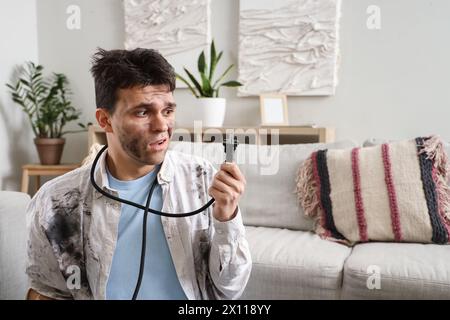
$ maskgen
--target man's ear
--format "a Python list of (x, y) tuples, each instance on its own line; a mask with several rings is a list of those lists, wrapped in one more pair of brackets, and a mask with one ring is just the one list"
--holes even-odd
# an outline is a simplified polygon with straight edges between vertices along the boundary
[(111, 124), (111, 116), (108, 109), (104, 108), (97, 108), (96, 111), (95, 115), (98, 123), (101, 128), (107, 133), (112, 133), (113, 131)]

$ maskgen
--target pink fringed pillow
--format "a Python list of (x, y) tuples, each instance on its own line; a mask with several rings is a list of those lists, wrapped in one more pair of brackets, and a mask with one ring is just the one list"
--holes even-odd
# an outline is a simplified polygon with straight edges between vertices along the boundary
[(314, 218), (316, 223), (316, 233), (323, 238), (348, 244), (359, 242), (378, 241), (414, 242), (444, 244), (449, 243), (450, 233), (450, 190), (447, 184), (448, 171), (448, 160), (442, 142), (438, 136), (383, 144), (378, 146), (340, 150), (321, 150), (313, 153), (300, 167), (297, 179), (297, 190), (300, 203), (307, 215)]

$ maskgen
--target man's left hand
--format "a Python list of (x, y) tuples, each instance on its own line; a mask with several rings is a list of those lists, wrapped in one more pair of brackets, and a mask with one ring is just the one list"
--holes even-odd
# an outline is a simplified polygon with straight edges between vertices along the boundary
[(208, 194), (215, 199), (213, 210), (213, 214), (216, 219), (223, 222), (233, 219), (236, 213), (239, 199), (244, 192), (246, 183), (245, 177), (244, 177), (235, 163), (223, 163), (220, 168), (220, 169), (215, 175), (211, 186), (208, 191)]

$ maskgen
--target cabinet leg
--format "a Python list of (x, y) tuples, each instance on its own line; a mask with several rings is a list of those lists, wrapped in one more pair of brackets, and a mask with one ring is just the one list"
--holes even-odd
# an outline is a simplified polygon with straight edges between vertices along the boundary
[(36, 182), (35, 191), (37, 192), (39, 190), (41, 182), (40, 181), (40, 177), (38, 174), (36, 177)]
[(26, 193), (28, 193), (29, 183), (29, 174), (28, 169), (24, 169), (22, 173), (22, 181), (21, 192)]

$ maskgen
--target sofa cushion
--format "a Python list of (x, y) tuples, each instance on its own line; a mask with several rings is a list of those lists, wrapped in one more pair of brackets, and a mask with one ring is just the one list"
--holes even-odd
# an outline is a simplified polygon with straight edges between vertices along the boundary
[(363, 147), (368, 147), (380, 145), (386, 143), (395, 142), (395, 140), (384, 139), (372, 138), (368, 138), (370, 139), (366, 139), (363, 143)]
[[(245, 225), (287, 228), (297, 230), (313, 230), (313, 221), (304, 215), (303, 209), (299, 206), (295, 192), (296, 183), (295, 179), (299, 165), (314, 151), (320, 149), (339, 149), (355, 147), (355, 142), (347, 140), (337, 142), (324, 144), (325, 143), (281, 145), (273, 146), (240, 144), (236, 152), (236, 161), (247, 180), (246, 190), (239, 204), (243, 215), (243, 221)], [(210, 161), (217, 167), (224, 161), (223, 145), (219, 143), (205, 143), (171, 142), (171, 149), (202, 156)]]
[[(374, 146), (379, 145), (385, 143), (389, 143), (395, 141), (393, 140), (382, 139), (374, 138), (369, 138), (363, 142), (363, 146), (366, 147)], [(448, 156), (450, 157), (450, 142), (446, 141), (444, 141), (444, 148), (447, 155)], [(450, 181), (448, 181), (449, 182), (450, 184)]]
[(342, 299), (450, 299), (450, 245), (419, 244), (405, 243), (368, 243), (354, 246), (352, 253), (345, 263)]
[(8, 191), (0, 191), (0, 300), (7, 299), (24, 299), (26, 294), (27, 284), (27, 278), (25, 273), (26, 261), (26, 207), (30, 200), (29, 195), (24, 193)]
[(284, 229), (246, 226), (246, 237), (249, 244), (253, 262), (251, 276), (241, 299), (334, 299), (339, 298), (343, 273), (343, 265), (352, 250), (346, 246), (320, 239), (317, 235), (309, 231), (296, 231)]
[[(386, 143), (394, 142), (395, 140), (382, 139), (374, 138), (368, 138), (370, 139), (366, 139), (363, 143), (363, 146), (366, 147), (374, 146)], [(444, 141), (444, 144), (445, 150), (448, 156), (450, 156), (450, 142), (446, 141)]]
[(449, 174), (447, 169), (448, 163), (443, 144), (439, 137), (433, 136), (383, 144), (369, 147), (340, 150), (324, 150), (313, 153), (300, 169), (298, 189), (302, 205), (307, 213), (318, 221), (316, 232), (325, 238), (346, 241), (351, 243), (373, 241), (413, 242), (445, 244), (449, 241), (450, 219), (450, 190), (446, 183)]

